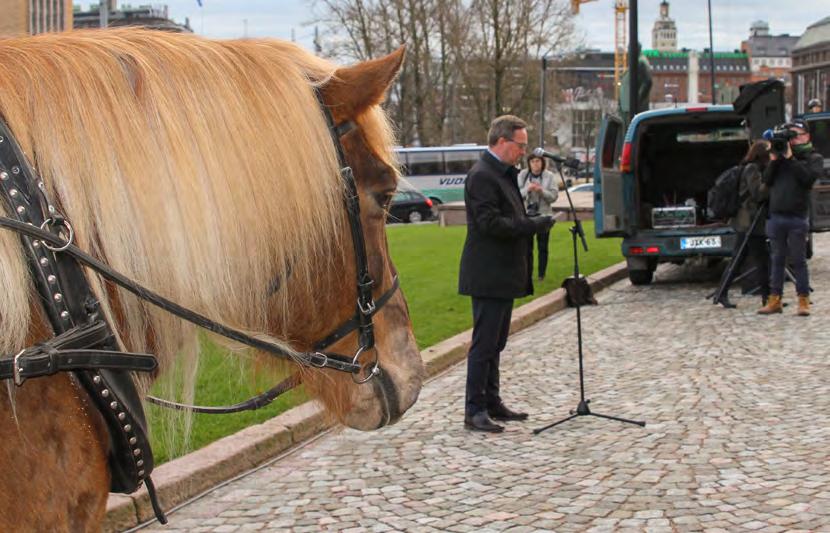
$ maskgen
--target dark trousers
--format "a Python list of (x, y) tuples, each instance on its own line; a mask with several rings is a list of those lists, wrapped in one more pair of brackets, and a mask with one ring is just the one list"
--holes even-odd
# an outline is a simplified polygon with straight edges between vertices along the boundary
[[(769, 268), (770, 256), (767, 244), (767, 238), (763, 235), (749, 235), (743, 257), (739, 259), (738, 263), (732, 271), (732, 275), (725, 282), (725, 289), (724, 294), (728, 294), (730, 286), (734, 279), (743, 268), (741, 268), (744, 264), (748, 268), (755, 268), (755, 271), (749, 277), (751, 280), (751, 287), (759, 287), (759, 294), (765, 299), (769, 294)], [(743, 231), (736, 234), (736, 241), (738, 245), (742, 242), (746, 235)], [(728, 271), (724, 271), (725, 276)]]
[(499, 392), (499, 368), (500, 354), (507, 342), (514, 299), (488, 298), (472, 297), (473, 318), (474, 322), (471, 346), (467, 358), (467, 370), (465, 416), (471, 416), (490, 407), (495, 407), (501, 403)]
[(785, 272), (785, 267), (788, 261), (792, 269), (795, 279), (797, 295), (809, 295), (809, 278), (806, 260), (806, 242), (809, 223), (807, 218), (798, 216), (777, 214), (771, 214), (766, 224), (766, 232), (770, 240), (771, 256), (770, 294), (782, 295)]
[(538, 277), (543, 278), (545, 277), (548, 260), (548, 250), (550, 231), (536, 234), (536, 239), (538, 251)]

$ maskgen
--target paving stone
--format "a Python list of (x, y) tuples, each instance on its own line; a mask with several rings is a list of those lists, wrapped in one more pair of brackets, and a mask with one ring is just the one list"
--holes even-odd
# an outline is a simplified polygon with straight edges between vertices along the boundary
[[(509, 406), (531, 413), (529, 422), (508, 424), (505, 434), (477, 435), (463, 429), (464, 362), (426, 384), (416, 405), (397, 425), (370, 433), (338, 429), (285, 455), (279, 461), (219, 488), (171, 514), (169, 529), (155, 524), (146, 531), (414, 531), (655, 531), (704, 531), (714, 533), (738, 531), (830, 531), (830, 472), (827, 468), (827, 429), (830, 425), (830, 290), (830, 234), (814, 234), (816, 253), (809, 265), (815, 296), (812, 317), (794, 317), (793, 287), (787, 283), (785, 300), (790, 304), (780, 316), (757, 316), (757, 298), (731, 294), (739, 308), (726, 311), (703, 298), (716, 286), (719, 272), (693, 266), (660, 266), (652, 285), (635, 287), (624, 280), (596, 294), (600, 305), (582, 308), (586, 392), (593, 412), (647, 421), (644, 428), (597, 417), (579, 417), (535, 436), (530, 431), (564, 417), (579, 401), (575, 311), (569, 308), (510, 337), (501, 362), (503, 395)], [(569, 251), (554, 252), (553, 260), (570, 261)]]

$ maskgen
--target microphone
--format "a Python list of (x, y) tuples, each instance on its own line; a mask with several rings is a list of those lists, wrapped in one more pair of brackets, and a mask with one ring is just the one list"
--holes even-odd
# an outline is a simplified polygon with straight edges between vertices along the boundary
[(536, 147), (532, 152), (533, 155), (537, 157), (546, 157), (553, 160), (557, 163), (573, 169), (579, 169), (580, 161), (574, 158), (564, 158), (558, 155), (546, 151), (540, 147)]

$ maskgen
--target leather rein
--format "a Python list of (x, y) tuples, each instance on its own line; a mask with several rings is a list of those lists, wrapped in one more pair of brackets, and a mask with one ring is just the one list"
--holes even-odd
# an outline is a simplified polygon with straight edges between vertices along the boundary
[[(149, 475), (154, 466), (143, 411), (130, 371), (152, 372), (158, 367), (155, 355), (122, 352), (84, 275), (83, 266), (141, 299), (182, 319), (224, 337), (305, 366), (349, 373), (356, 383), (364, 383), (381, 373), (374, 335), (373, 318), (400, 287), (395, 275), (390, 287), (375, 300), (373, 296), (374, 281), (369, 271), (356, 182), (351, 168), (347, 166), (340, 138), (358, 126), (349, 121), (336, 125), (319, 92), (314, 91), (324, 113), (335, 149), (345, 190), (345, 201), (355, 258), (357, 298), (354, 315), (313, 346), (313, 350), (294, 353), (276, 344), (254, 337), (215, 321), (156, 293), (77, 247), (71, 223), (60, 214), (48, 196), (43, 181), (29, 163), (5, 122), (0, 118), (0, 195), (5, 201), (12, 216), (0, 216), (0, 227), (20, 234), (34, 284), (56, 337), (23, 350), (12, 357), (0, 359), (0, 380), (11, 379), (18, 387), (27, 379), (67, 371), (89, 394), (109, 429), (110, 449), (111, 492), (132, 493), (145, 483), (155, 513), (160, 522), (166, 522)], [(165, 407), (211, 413), (223, 413), (260, 408), (300, 382), (297, 373), (259, 396), (229, 407), (200, 407), (177, 403), (148, 396), (147, 400)], [(353, 357), (331, 352), (325, 349), (355, 331), (358, 335), (358, 347)], [(374, 351), (374, 357), (364, 365), (360, 362), (361, 355)]]

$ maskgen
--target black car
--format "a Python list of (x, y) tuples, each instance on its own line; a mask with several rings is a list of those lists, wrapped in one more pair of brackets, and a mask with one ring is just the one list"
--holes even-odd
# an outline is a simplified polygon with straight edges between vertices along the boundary
[(413, 189), (399, 189), (394, 196), (389, 209), (388, 222), (419, 222), (433, 219), (433, 201), (418, 191)]

